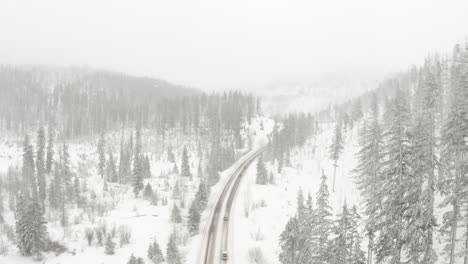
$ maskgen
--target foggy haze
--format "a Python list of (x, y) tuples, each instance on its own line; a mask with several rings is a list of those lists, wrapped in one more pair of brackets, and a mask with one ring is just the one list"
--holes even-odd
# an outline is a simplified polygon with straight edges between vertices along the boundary
[(83, 65), (164, 79), (172, 82), (204, 89), (253, 88), (262, 87), (274, 79), (290, 78), (351, 70), (371, 74), (380, 74), (407, 69), (411, 64), (420, 64), (426, 55), (436, 51), (449, 52), (456, 41), (464, 41), (468, 26), (468, 1), (397, 1), (385, 2), (366, 0), (352, 1), (240, 1), (229, 3), (214, 1), (197, 2), (193, 1), (94, 1), (87, 0), (71, 3), (67, 1), (3, 1), (0, 10), (0, 64), (30, 64)]

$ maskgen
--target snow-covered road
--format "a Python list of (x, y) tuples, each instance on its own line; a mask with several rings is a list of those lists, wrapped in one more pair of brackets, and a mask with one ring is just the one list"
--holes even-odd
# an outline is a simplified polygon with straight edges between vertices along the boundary
[(245, 171), (255, 158), (265, 150), (265, 146), (249, 152), (238, 160), (234, 165), (233, 171), (226, 182), (213, 210), (212, 211), (210, 217), (209, 227), (204, 235), (201, 247), (201, 253), (199, 259), (199, 263), (207, 264), (218, 263), (222, 262), (222, 252), (228, 252), (228, 258), (227, 262), (232, 259), (229, 255), (231, 244), (229, 238), (229, 234), (234, 231), (231, 230), (230, 215), (233, 203), (234, 203), (237, 190)]

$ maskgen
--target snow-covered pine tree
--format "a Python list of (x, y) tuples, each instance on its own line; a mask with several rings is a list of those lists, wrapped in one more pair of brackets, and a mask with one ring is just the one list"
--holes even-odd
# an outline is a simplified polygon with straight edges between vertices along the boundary
[(332, 144), (330, 145), (329, 156), (330, 154), (330, 159), (333, 160), (334, 172), (333, 177), (332, 190), (334, 193), (335, 189), (336, 169), (338, 166), (338, 161), (343, 150), (344, 146), (343, 147), (342, 126), (342, 121), (338, 120), (335, 126), (334, 135), (333, 134)]
[(405, 234), (404, 240), (408, 241), (408, 256), (411, 263), (418, 263), (421, 261), (426, 264), (432, 264), (436, 262), (437, 257), (433, 247), (433, 235), (436, 224), (434, 213), (435, 174), (439, 167), (439, 163), (436, 151), (437, 146), (436, 129), (436, 118), (439, 110), (441, 89), (440, 84), (440, 66), (437, 61), (433, 62), (427, 60), (421, 74), (416, 94), (416, 119), (412, 134), (412, 158), (411, 167), (413, 176), (410, 183), (412, 187), (407, 192), (407, 200), (410, 201), (408, 211), (406, 214), (410, 216), (406, 227), (408, 230)]
[(112, 239), (111, 235), (110, 234), (106, 236), (105, 247), (105, 254), (108, 255), (114, 255), (115, 253), (115, 248), (116, 244), (115, 243)]
[(147, 255), (149, 259), (151, 259), (154, 264), (159, 264), (165, 261), (161, 250), (159, 245), (155, 239), (149, 246)]
[(56, 162), (55, 162), (53, 174), (53, 179), (50, 185), (49, 194), (49, 202), (51, 207), (55, 209), (57, 209), (60, 207), (62, 199), (64, 199), (63, 184), (62, 176), (60, 170), (60, 165)]
[(256, 175), (256, 184), (265, 185), (268, 183), (268, 176), (263, 159), (263, 155), (261, 154), (260, 154), (257, 160), (257, 164), (256, 166), (257, 170)]
[(169, 238), (166, 251), (167, 263), (170, 264), (182, 264), (181, 257), (178, 248), (176, 244), (176, 237), (175, 233), (172, 233)]
[(25, 184), (22, 185), (24, 190), (28, 197), (30, 197), (32, 193), (36, 190), (35, 169), (34, 156), (33, 152), (33, 148), (30, 142), (29, 137), (28, 135), (25, 135), (23, 146), (23, 159), (22, 174), (23, 180)]
[(26, 256), (33, 256), (39, 260), (41, 257), (41, 253), (46, 249), (48, 238), (46, 223), (47, 223), (44, 217), (44, 213), (40, 202), (38, 196), (33, 196), (31, 200), (25, 202), (20, 204), (23, 209), (19, 208), (19, 218), (16, 226), (17, 230), (18, 246), (22, 254)]
[(283, 264), (294, 264), (298, 263), (296, 259), (296, 255), (297, 249), (299, 245), (297, 240), (298, 230), (298, 226), (296, 217), (291, 217), (286, 224), (285, 228), (281, 234), (279, 243), (281, 251), (279, 255), (279, 261)]
[(360, 232), (359, 227), (361, 221), (361, 217), (359, 214), (356, 206), (351, 207), (350, 218), (352, 234), (352, 242), (350, 252), (351, 250), (348, 264), (365, 264), (366, 262), (366, 258), (365, 253), (362, 249), (362, 237)]
[(332, 243), (332, 250), (333, 254), (331, 263), (339, 264), (344, 263), (350, 263), (349, 259), (352, 252), (353, 235), (353, 231), (351, 216), (345, 200), (342, 210), (341, 214), (339, 214), (334, 226), (333, 230), (334, 236)]
[(152, 199), (153, 195), (153, 190), (151, 185), (149, 184), (151, 183), (147, 183), (143, 192), (143, 198), (147, 199), (148, 200)]
[(135, 254), (132, 254), (127, 262), (127, 264), (137, 264), (137, 260), (135, 256), (133, 255)]
[(327, 178), (325, 174), (322, 169), (322, 173), (320, 186), (316, 196), (316, 207), (314, 217), (314, 224), (315, 228), (313, 232), (314, 239), (312, 251), (314, 255), (314, 260), (318, 263), (328, 263), (330, 260), (330, 235), (332, 230), (333, 224), (332, 220), (330, 218), (332, 214), (331, 212), (331, 208), (329, 204), (329, 194), (327, 182)]
[(181, 174), (179, 175), (191, 178), (192, 177), (191, 175), (189, 163), (188, 156), (187, 148), (184, 145), (182, 156), (181, 170)]
[(145, 155), (144, 162), (143, 170), (144, 178), (151, 178), (152, 174), (151, 173), (151, 169), (150, 160), (148, 156), (149, 155)]
[(299, 189), (297, 196), (296, 220), (297, 226), (296, 243), (296, 248), (297, 252), (295, 258), (297, 263), (313, 263), (313, 249), (312, 245), (313, 241), (313, 211), (312, 198), (309, 193), (306, 204), (304, 201), (304, 197), (303, 194), (302, 189)]
[(171, 222), (176, 223), (181, 223), (182, 221), (181, 213), (180, 210), (176, 204), (174, 204), (171, 214)]
[(130, 157), (129, 150), (126, 149), (126, 144), (125, 146), (123, 131), (122, 132), (120, 146), (119, 162), (118, 169), (118, 173), (119, 183), (127, 183), (129, 179), (128, 178), (130, 175)]
[(198, 187), (197, 191), (195, 195), (195, 199), (198, 204), (198, 206), (202, 212), (206, 207), (208, 202), (208, 198), (209, 196), (207, 186), (205, 182), (203, 181), (201, 181)]
[(407, 242), (403, 240), (404, 229), (406, 225), (404, 216), (408, 209), (408, 201), (405, 201), (408, 188), (411, 188), (411, 159), (412, 151), (411, 144), (410, 123), (411, 119), (407, 99), (408, 97), (404, 91), (398, 88), (396, 92), (396, 96), (390, 104), (385, 115), (389, 118), (384, 136), (386, 140), (382, 150), (385, 154), (382, 172), (385, 176), (383, 180), (379, 182), (380, 209), (376, 217), (378, 220), (377, 231), (379, 235), (375, 244), (375, 251), (378, 263), (389, 260), (392, 263), (401, 263), (402, 254)]
[(37, 180), (39, 196), (42, 205), (44, 205), (45, 199), (46, 199), (47, 185), (46, 187), (47, 181), (45, 175), (46, 171), (45, 170), (45, 137), (44, 130), (41, 126), (37, 133), (36, 160)]
[(47, 174), (51, 174), (52, 170), (52, 166), (54, 161), (54, 154), (53, 143), (54, 135), (53, 128), (51, 123), (49, 123), (48, 128), (48, 134), (47, 153), (45, 163), (45, 170)]
[[(468, 147), (466, 141), (466, 136), (468, 133), (468, 108), (466, 103), (468, 100), (468, 51), (467, 47), (463, 52), (461, 46), (457, 45), (454, 50), (453, 59), (454, 62), (451, 69), (451, 86), (449, 91), (448, 114), (448, 118), (445, 122), (442, 133), (442, 154), (441, 156), (444, 167), (443, 177), (439, 188), (441, 192), (445, 197), (440, 206), (449, 208), (444, 214), (444, 220), (441, 229), (446, 236), (448, 241), (446, 248), (449, 260), (448, 264), (454, 264), (458, 254), (464, 254), (464, 263), (468, 263), (468, 256), (467, 252), (468, 244), (468, 230), (465, 234), (465, 252), (457, 252), (456, 248), (459, 235), (458, 230), (460, 219), (462, 215), (463, 204), (467, 204), (468, 194), (467, 167)], [(465, 213), (465, 222), (468, 218), (467, 213)], [(465, 227), (468, 228), (468, 222)]]
[(188, 230), (191, 235), (195, 235), (198, 234), (199, 230), (200, 220), (201, 217), (200, 210), (199, 206), (196, 200), (194, 200), (191, 205), (189, 209), (189, 216), (188, 220), (187, 225)]
[(364, 200), (365, 211), (364, 211), (367, 217), (367, 222), (365, 226), (365, 230), (368, 238), (368, 244), (367, 248), (368, 256), (367, 255), (368, 264), (372, 264), (373, 250), (373, 245), (376, 227), (376, 214), (380, 207), (379, 196), (378, 196), (380, 185), (379, 183), (383, 176), (381, 172), (382, 164), (382, 150), (383, 138), (381, 126), (379, 120), (378, 107), (375, 94), (374, 94), (371, 107), (372, 109), (370, 120), (365, 120), (359, 132), (359, 150), (356, 156), (357, 156), (358, 163), (353, 172), (356, 174), (356, 182), (359, 189)]
[(64, 196), (65, 195), (70, 200), (74, 199), (73, 198), (73, 189), (71, 179), (70, 157), (70, 155), (68, 149), (68, 145), (64, 143), (62, 146), (61, 163), (61, 167), (60, 165), (61, 170)]
[(98, 141), (97, 148), (97, 152), (99, 156), (98, 161), (98, 172), (102, 179), (104, 178), (105, 174), (106, 161), (105, 152), (105, 144), (106, 146), (105, 136), (104, 132), (101, 132), (100, 137)]

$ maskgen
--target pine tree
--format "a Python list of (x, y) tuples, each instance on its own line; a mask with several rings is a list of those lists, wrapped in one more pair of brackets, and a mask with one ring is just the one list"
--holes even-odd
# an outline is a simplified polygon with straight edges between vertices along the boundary
[(191, 235), (195, 235), (198, 234), (199, 231), (200, 219), (201, 218), (200, 209), (198, 205), (196, 200), (194, 200), (191, 205), (189, 209), (189, 216), (187, 224), (188, 230)]
[(182, 264), (181, 259), (181, 257), (175, 241), (176, 240), (175, 233), (172, 233), (169, 238), (166, 251), (167, 261), (168, 264)]
[(144, 178), (151, 178), (152, 174), (151, 173), (151, 167), (149, 157), (146, 155), (145, 155), (143, 167), (143, 170)]
[(379, 183), (382, 179), (382, 152), (383, 136), (379, 119), (377, 101), (373, 96), (371, 120), (368, 122), (365, 120), (359, 134), (359, 146), (360, 148), (356, 156), (357, 156), (358, 164), (354, 171), (357, 177), (356, 182), (359, 189), (364, 200), (365, 210), (365, 214), (369, 217), (365, 228), (368, 239), (368, 244), (367, 248), (368, 254), (368, 263), (372, 264), (373, 248), (374, 239), (376, 227), (376, 214), (380, 207), (380, 202), (378, 194), (380, 185)]
[(134, 167), (133, 175), (134, 173), (133, 190), (136, 198), (138, 195), (143, 188), (144, 188), (143, 181), (143, 175), (142, 160), (139, 154), (136, 154), (135, 156)]
[(68, 150), (68, 145), (64, 143), (62, 147), (62, 160), (61, 169), (63, 184), (63, 193), (67, 195), (67, 197), (72, 198), (73, 194), (73, 190), (71, 182), (71, 177), (70, 160), (70, 156)]
[(109, 235), (107, 235), (105, 243), (105, 254), (108, 255), (114, 255), (115, 253), (115, 247), (116, 245), (114, 241), (113, 243), (112, 237)]
[(189, 177), (191, 178), (192, 176), (190, 170), (189, 162), (188, 159), (188, 155), (186, 147), (184, 146), (182, 157), (181, 172), (181, 176)]
[(55, 163), (54, 170), (54, 177), (49, 190), (50, 191), (49, 198), (49, 202), (51, 207), (55, 209), (58, 209), (61, 203), (62, 199), (64, 199), (63, 190), (63, 186), (62, 175), (61, 175), (59, 167), (60, 167), (58, 163)]
[[(16, 236), (17, 238), (21, 238), (25, 232), (26, 228), (26, 222), (27, 206), (24, 195), (21, 192), (18, 196), (16, 203), (15, 214), (16, 221), (15, 224), (15, 230)], [(30, 249), (30, 245), (28, 241), (22, 239), (18, 239), (17, 246), (22, 256), (29, 254)]]
[(101, 179), (103, 179), (105, 175), (106, 158), (105, 155), (105, 145), (106, 145), (104, 132), (103, 131), (100, 135), (100, 137), (97, 146), (97, 152), (99, 156), (98, 165), (98, 172), (101, 177)]
[(47, 192), (45, 173), (45, 156), (44, 158), (45, 152), (45, 140), (44, 129), (40, 128), (37, 133), (37, 140), (36, 161), (37, 179), (38, 185), (39, 197), (43, 205), (46, 198), (46, 190)]
[(435, 151), (437, 146), (436, 129), (436, 117), (440, 102), (440, 89), (439, 80), (440, 69), (437, 63), (433, 66), (430, 62), (426, 62), (417, 93), (419, 95), (420, 111), (412, 133), (413, 137), (412, 143), (412, 163), (411, 167), (413, 176), (412, 188), (408, 190), (407, 199), (411, 201), (407, 214), (413, 216), (408, 221), (408, 232), (405, 233), (408, 243), (410, 259), (416, 263), (422, 258), (424, 263), (431, 264), (435, 263), (437, 259), (436, 253), (433, 247), (433, 234), (436, 224), (434, 212), (435, 173), (438, 168), (439, 161)]
[(263, 161), (263, 156), (261, 153), (258, 158), (257, 163), (256, 183), (259, 184), (264, 185), (268, 183), (268, 178), (267, 171), (265, 167), (265, 165)]
[(130, 167), (129, 156), (125, 148), (123, 131), (122, 133), (120, 145), (119, 164), (118, 169), (118, 173), (119, 183), (126, 183), (128, 179), (127, 178), (129, 175)]
[(182, 221), (181, 213), (179, 209), (175, 203), (172, 211), (171, 214), (171, 222), (176, 223), (181, 223)]
[(317, 205), (315, 211), (314, 217), (315, 217), (314, 221), (315, 225), (314, 231), (314, 242), (312, 251), (314, 252), (314, 259), (319, 263), (327, 263), (330, 259), (330, 251), (329, 253), (330, 242), (329, 238), (332, 230), (333, 223), (330, 217), (332, 215), (331, 210), (329, 203), (329, 193), (327, 183), (327, 178), (323, 171), (322, 172), (321, 181), (319, 189), (316, 196)]
[[(463, 204), (468, 203), (467, 198), (468, 181), (466, 181), (467, 167), (468, 147), (466, 143), (466, 136), (468, 133), (468, 110), (466, 104), (468, 97), (468, 48), (461, 52), (461, 48), (458, 44), (454, 52), (453, 59), (454, 63), (451, 70), (451, 86), (449, 92), (449, 98), (448, 115), (442, 131), (442, 161), (444, 165), (444, 173), (439, 188), (441, 192), (445, 197), (440, 206), (444, 207), (451, 206), (444, 214), (444, 220), (441, 229), (448, 237), (447, 249), (449, 264), (454, 264), (457, 256), (460, 252), (456, 252), (456, 243), (459, 235), (458, 232), (459, 222), (462, 215)], [(468, 230), (465, 236), (465, 242), (464, 263), (468, 263), (468, 254), (465, 253), (468, 246)]]
[(48, 239), (46, 223), (47, 223), (44, 217), (44, 212), (37, 196), (32, 198), (29, 202), (21, 202), (18, 206), (18, 219), (16, 229), (18, 240), (18, 247), (22, 255), (28, 256), (32, 255), (36, 257), (41, 256), (41, 252), (46, 249)]
[(201, 181), (198, 187), (198, 189), (195, 195), (195, 199), (201, 211), (202, 211), (205, 209), (208, 202), (208, 196), (209, 196), (208, 192), (207, 187), (204, 181)]
[(22, 174), (25, 185), (22, 187), (27, 189), (24, 189), (27, 193), (32, 194), (37, 190), (36, 186), (35, 175), (35, 165), (34, 161), (33, 148), (31, 144), (30, 143), (28, 135), (26, 135), (24, 140), (23, 147), (23, 161)]
[(45, 170), (47, 174), (50, 174), (52, 171), (52, 166), (54, 161), (53, 156), (54, 158), (53, 140), (54, 136), (53, 133), (53, 129), (51, 124), (49, 124), (48, 129), (48, 135), (47, 154), (45, 164)]
[(154, 243), (150, 243), (147, 254), (148, 258), (152, 260), (154, 264), (159, 264), (165, 261), (161, 250), (159, 245), (155, 239), (153, 242)]
[(80, 188), (80, 184), (79, 180), (77, 176), (75, 176), (74, 180), (74, 184), (73, 188), (74, 190), (74, 194), (77, 204), (79, 204), (81, 200)]
[(333, 240), (333, 263), (349, 263), (349, 259), (352, 253), (352, 245), (354, 236), (352, 222), (350, 213), (347, 206), (346, 201), (343, 206), (341, 214), (339, 215), (335, 225), (333, 229), (335, 238)]
[(137, 264), (137, 258), (133, 255), (135, 254), (132, 254), (129, 259), (127, 263), (128, 264)]
[(411, 187), (410, 183), (411, 177), (411, 138), (409, 122), (410, 120), (410, 114), (406, 100), (407, 97), (402, 90), (397, 90), (397, 96), (390, 105), (386, 115), (389, 118), (385, 134), (386, 142), (384, 146), (385, 160), (382, 173), (386, 176), (383, 181), (379, 182), (381, 186), (381, 190), (379, 194), (381, 200), (379, 213), (376, 216), (379, 236), (376, 242), (376, 252), (377, 262), (388, 260), (393, 263), (400, 263), (405, 242), (403, 236), (406, 223), (404, 218), (408, 204), (405, 200), (407, 189)]
[(361, 246), (362, 238), (358, 229), (361, 220), (361, 216), (358, 214), (356, 205), (355, 207), (354, 205), (351, 210), (350, 218), (352, 234), (352, 240), (350, 256), (348, 264), (365, 264), (366, 262), (365, 252), (362, 249), (362, 244)]
[(153, 190), (150, 184), (148, 182), (147, 185), (146, 185), (144, 190), (143, 195), (144, 198), (149, 200), (150, 199), (153, 197)]
[(284, 230), (280, 236), (280, 243), (279, 241), (281, 251), (279, 255), (279, 261), (284, 264), (294, 264), (298, 263), (296, 260), (296, 253), (299, 246), (297, 239), (298, 229), (297, 220), (295, 217), (291, 217), (286, 225)]
[(342, 152), (344, 147), (343, 145), (342, 130), (342, 125), (340, 120), (336, 125), (335, 128), (333, 140), (331, 145), (330, 148), (329, 155), (330, 153), (330, 159), (333, 160), (334, 171), (332, 189), (333, 193), (335, 190), (336, 168), (338, 167), (338, 161)]

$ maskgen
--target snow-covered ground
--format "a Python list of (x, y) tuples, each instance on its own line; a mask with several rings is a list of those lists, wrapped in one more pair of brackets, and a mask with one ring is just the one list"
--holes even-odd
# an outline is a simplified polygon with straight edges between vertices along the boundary
[[(179, 168), (183, 146), (187, 146), (189, 153), (189, 162), (194, 180), (186, 185), (185, 192), (185, 209), (181, 208), (183, 219), (187, 216), (188, 206), (198, 185), (197, 170), (200, 159), (197, 155), (198, 144), (208, 146), (195, 136), (190, 136), (174, 133), (167, 135), (164, 146), (157, 137), (151, 136), (152, 131), (143, 131), (143, 153), (150, 157), (152, 177), (145, 180), (144, 184), (150, 183), (160, 199), (165, 196), (168, 200), (168, 205), (162, 205), (161, 200), (157, 205), (153, 205), (147, 200), (141, 198), (135, 199), (131, 186), (112, 183), (108, 183), (109, 192), (103, 192), (103, 181), (97, 172), (97, 164), (98, 156), (96, 151), (97, 139), (84, 139), (68, 142), (72, 168), (72, 172), (78, 174), (82, 185), (85, 181), (87, 190), (84, 194), (89, 198), (87, 208), (67, 207), (68, 225), (63, 228), (60, 223), (60, 213), (48, 211), (46, 215), (48, 222), (48, 232), (51, 239), (59, 242), (67, 247), (67, 252), (57, 256), (53, 253), (44, 253), (45, 259), (40, 263), (60, 264), (87, 263), (91, 264), (120, 263), (126, 263), (131, 253), (146, 260), (149, 243), (156, 239), (164, 254), (169, 235), (173, 230), (177, 230), (180, 243), (179, 248), (184, 258), (189, 258), (190, 245), (184, 222), (180, 224), (171, 224), (170, 215), (174, 203), (181, 207), (180, 199), (175, 200), (172, 196), (172, 191), (178, 176), (172, 172), (174, 164), (167, 160), (167, 147), (171, 144)], [(22, 142), (14, 142), (6, 140), (0, 144), (0, 175), (6, 173), (9, 167), (15, 167), (21, 165), (22, 152)], [(117, 243), (115, 255), (104, 255), (104, 247), (97, 244), (96, 237), (89, 247), (84, 235), (87, 229), (101, 228), (104, 226), (111, 231), (115, 229), (116, 235), (113, 241)], [(0, 264), (22, 264), (37, 263), (31, 257), (21, 257), (15, 245), (7, 243), (8, 252), (0, 258)], [(113, 148), (114, 153), (118, 153), (120, 138), (120, 131), (106, 135), (108, 145)], [(126, 229), (131, 231), (130, 243), (119, 247), (119, 229)], [(5, 217), (7, 225), (14, 227), (14, 220), (13, 213), (6, 207)], [(0, 233), (0, 238), (6, 241), (4, 236)], [(203, 151), (208, 151), (206, 146)]]
[(267, 170), (273, 172), (277, 184), (271, 185), (255, 185), (256, 171), (256, 166), (251, 166), (246, 173), (246, 176), (240, 188), (233, 222), (237, 228), (234, 234), (235, 248), (234, 253), (239, 263), (254, 263), (253, 257), (261, 253), (264, 263), (279, 263), (278, 257), (279, 253), (278, 240), (290, 216), (295, 215), (297, 193), (300, 188), (306, 196), (310, 191), (314, 201), (319, 186), (322, 169), (327, 176), (331, 194), (330, 203), (337, 214), (346, 198), (348, 204), (358, 204), (359, 196), (350, 173), (354, 165), (355, 140), (348, 140), (355, 135), (355, 131), (348, 131), (347, 135), (347, 141), (339, 167), (337, 168), (335, 192), (331, 191), (333, 172), (332, 162), (328, 159), (329, 143), (333, 134), (333, 124), (322, 126), (323, 132), (318, 135), (316, 141), (316, 152), (312, 154), (314, 141), (310, 139), (303, 148), (297, 149), (291, 154), (292, 167), (284, 167), (281, 174), (277, 173), (276, 165), (270, 165)]

